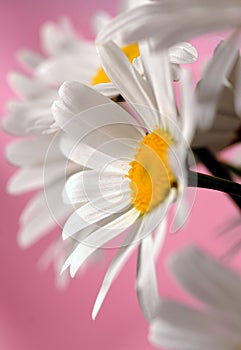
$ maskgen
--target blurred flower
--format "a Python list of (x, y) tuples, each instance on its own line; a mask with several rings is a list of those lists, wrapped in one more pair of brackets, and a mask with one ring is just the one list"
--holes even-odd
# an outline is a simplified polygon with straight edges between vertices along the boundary
[[(72, 212), (72, 208), (62, 202), (62, 191), (64, 184), (64, 175), (68, 177), (73, 172), (82, 169), (74, 163), (69, 163), (66, 168), (66, 159), (61, 153), (58, 142), (59, 138), (58, 128), (54, 125), (54, 119), (51, 112), (51, 105), (56, 98), (59, 86), (66, 79), (80, 79), (84, 82), (90, 84), (100, 65), (94, 43), (78, 37), (68, 20), (64, 18), (57, 23), (47, 22), (40, 28), (43, 55), (27, 50), (20, 51), (19, 57), (28, 70), (30, 74), (25, 74), (13, 72), (9, 76), (11, 84), (19, 95), (21, 99), (8, 102), (8, 116), (2, 121), (5, 131), (22, 138), (9, 144), (6, 153), (8, 160), (20, 168), (8, 182), (8, 191), (13, 194), (18, 194), (33, 190), (38, 190), (23, 211), (19, 220), (20, 228), (18, 234), (18, 243), (25, 249), (35, 243), (54, 228), (62, 225), (65, 220)], [(68, 254), (70, 248), (69, 244), (73, 249), (73, 242), (65, 243), (61, 248), (57, 238), (56, 245), (60, 248), (60, 255)], [(60, 265), (54, 262), (56, 255), (53, 254), (53, 262), (56, 267)], [(59, 270), (55, 279), (59, 282)], [(54, 216), (51, 210), (54, 206)], [(46, 191), (42, 190), (45, 185)]]
[(166, 2), (155, 0), (146, 3), (132, 9), (118, 16), (101, 31), (98, 36), (97, 41), (101, 43), (119, 38), (126, 43), (136, 42), (145, 39), (152, 38), (155, 48), (168, 48), (176, 43), (184, 40), (188, 40), (196, 36), (215, 31), (239, 27), (241, 24), (241, 4), (239, 0), (186, 0), (181, 3), (177, 0), (170, 0)]
[(169, 267), (175, 278), (181, 286), (202, 304), (197, 307), (192, 307), (173, 301), (166, 300), (160, 301), (158, 316), (153, 320), (150, 330), (150, 340), (153, 344), (162, 348), (173, 349), (185, 349), (200, 350), (204, 348), (209, 349), (219, 349), (227, 350), (240, 348), (241, 342), (240, 308), (241, 280), (239, 276), (229, 269), (194, 247), (189, 247), (175, 254), (169, 263)]
[[(69, 160), (75, 161), (86, 169), (71, 176), (67, 182), (65, 200), (79, 207), (67, 221), (63, 230), (63, 238), (72, 238), (80, 243), (64, 263), (63, 271), (70, 266), (70, 272), (73, 277), (81, 265), (96, 251), (107, 244), (120, 247), (107, 272), (93, 311), (94, 319), (116, 275), (142, 238), (142, 251), (139, 265), (144, 267), (139, 271), (140, 279), (144, 278), (148, 264), (146, 253), (153, 238), (151, 234), (157, 227), (157, 235), (155, 239), (155, 248), (157, 252), (163, 240), (165, 229), (165, 216), (170, 204), (177, 200), (176, 228), (180, 227), (186, 219), (187, 209), (183, 199), (183, 193), (187, 184), (186, 163), (189, 143), (192, 139), (195, 129), (196, 121), (192, 114), (192, 92), (188, 72), (183, 72), (181, 85), (182, 97), (181, 114), (177, 114), (168, 55), (151, 53), (148, 43), (140, 43), (141, 58), (145, 72), (145, 79), (137, 71), (114, 43), (109, 43), (98, 48), (103, 66), (112, 82), (133, 110), (136, 117), (94, 90), (76, 82), (67, 82), (60, 89), (60, 100), (53, 105), (53, 112), (57, 124), (67, 133), (62, 135), (62, 149)], [(128, 232), (123, 242), (109, 243), (127, 230)]]
[[(127, 44), (145, 39), (152, 41), (152, 50), (168, 49), (173, 45), (183, 40), (188, 40), (196, 36), (218, 30), (222, 30), (241, 26), (241, 4), (239, 0), (235, 0), (229, 1), (225, 0), (217, 1), (188, 0), (180, 4), (181, 1), (171, 0), (167, 3), (162, 1), (150, 1), (137, 7), (131, 9), (125, 13), (118, 16), (113, 20), (101, 31), (97, 37), (97, 42), (102, 43), (118, 38)], [(240, 124), (241, 109), (240, 104), (241, 87), (239, 78), (240, 74), (240, 66), (238, 48), (238, 44), (236, 52), (231, 49), (233, 57), (226, 50), (226, 57), (222, 54), (223, 59), (214, 68), (213, 64), (211, 69), (207, 68), (203, 75), (204, 85), (201, 80), (196, 92), (196, 97), (199, 102), (200, 106), (195, 112), (199, 114), (200, 124), (194, 143), (194, 147), (203, 147), (203, 144), (207, 145), (213, 151), (218, 151), (234, 141), (237, 128)], [(220, 45), (215, 54), (217, 58), (220, 54), (222, 49)], [(202, 133), (202, 125), (205, 125), (205, 131)], [(207, 130), (207, 121), (209, 121), (209, 126), (210, 130)], [(225, 59), (228, 59), (230, 64), (226, 64)], [(220, 70), (220, 76), (216, 73)], [(218, 102), (214, 104), (213, 101)]]
[[(215, 153), (236, 142), (240, 142), (240, 135), (238, 134), (241, 124), (240, 93), (240, 64), (241, 62), (238, 48), (233, 51), (233, 58), (226, 73), (226, 77), (223, 75), (223, 82), (220, 89), (216, 95), (217, 97), (217, 103), (210, 108), (207, 112), (208, 115), (213, 115), (213, 118), (209, 118), (212, 122), (208, 129), (202, 130), (200, 128), (195, 136), (195, 140), (192, 147), (203, 147), (205, 141), (211, 151)], [(214, 98), (213, 93), (214, 91), (212, 87), (210, 72), (209, 68), (213, 69), (213, 68), (211, 63), (218, 58), (218, 56), (226, 44), (226, 41), (222, 41), (215, 50), (213, 59), (211, 59), (203, 73), (202, 80), (197, 84), (196, 91), (197, 100), (202, 104), (202, 99), (206, 103)], [(217, 61), (216, 68), (218, 70), (221, 63)], [(209, 83), (202, 87), (203, 80)], [(205, 115), (200, 116), (204, 122), (205, 119)], [(210, 87), (207, 89), (206, 85)]]

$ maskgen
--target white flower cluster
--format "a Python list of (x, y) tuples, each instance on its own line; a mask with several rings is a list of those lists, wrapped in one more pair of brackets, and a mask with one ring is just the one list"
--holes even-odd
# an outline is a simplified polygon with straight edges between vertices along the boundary
[[(7, 146), (7, 159), (19, 168), (7, 185), (9, 192), (15, 194), (35, 190), (33, 197), (24, 209), (19, 220), (18, 241), (21, 247), (29, 247), (58, 226), (62, 231), (62, 239), (59, 234), (41, 259), (44, 266), (54, 262), (58, 284), (64, 285), (68, 277), (68, 267), (72, 278), (88, 261), (95, 261), (102, 247), (119, 248), (108, 269), (95, 303), (92, 316), (95, 318), (113, 281), (134, 250), (138, 248), (138, 263), (136, 286), (141, 310), (150, 323), (150, 341), (158, 346), (170, 349), (200, 350), (207, 349), (241, 349), (240, 324), (241, 280), (231, 272), (193, 248), (177, 254), (171, 264), (171, 269), (178, 281), (205, 305), (205, 309), (197, 310), (174, 302), (160, 299), (155, 263), (165, 237), (169, 206), (175, 204), (175, 217), (170, 231), (178, 231), (188, 218), (194, 198), (188, 204), (185, 194), (190, 182), (190, 168), (192, 167), (192, 186), (200, 184), (195, 168), (195, 158), (191, 150), (206, 148), (215, 153), (239, 140), (241, 105), (241, 63), (239, 51), (241, 39), (241, 0), (184, 0), (152, 1), (124, 1), (122, 14), (113, 19), (102, 13), (95, 16), (94, 24), (97, 34), (95, 43), (81, 38), (67, 19), (61, 19), (59, 23), (45, 23), (41, 29), (43, 55), (30, 51), (20, 52), (20, 58), (31, 74), (11, 73), (10, 82), (22, 99), (8, 102), (8, 112), (3, 124), (4, 130), (21, 138)], [(195, 87), (192, 81), (190, 65), (198, 59), (197, 51), (187, 40), (199, 35), (222, 29), (232, 29), (227, 38), (220, 43)], [(236, 163), (232, 168), (239, 170)]]

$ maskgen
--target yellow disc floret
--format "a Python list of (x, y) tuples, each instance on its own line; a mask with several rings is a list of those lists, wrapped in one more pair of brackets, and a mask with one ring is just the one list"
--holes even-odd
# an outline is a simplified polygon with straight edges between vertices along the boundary
[(130, 163), (131, 167), (127, 176), (130, 180), (131, 196), (132, 203), (137, 210), (139, 210), (142, 215), (150, 211), (165, 200), (171, 188), (172, 187), (176, 187), (176, 180), (170, 168), (168, 160), (168, 152), (171, 146), (174, 142), (173, 138), (167, 132), (157, 128), (151, 133), (146, 135), (141, 142), (133, 161)]
[[(132, 63), (132, 61), (140, 55), (139, 48), (137, 43), (136, 43), (134, 44), (133, 44), (123, 47), (122, 50), (125, 54), (131, 63)], [(92, 81), (92, 85), (94, 85), (102, 83), (106, 83), (110, 82), (110, 81), (103, 68), (101, 67), (93, 78)]]

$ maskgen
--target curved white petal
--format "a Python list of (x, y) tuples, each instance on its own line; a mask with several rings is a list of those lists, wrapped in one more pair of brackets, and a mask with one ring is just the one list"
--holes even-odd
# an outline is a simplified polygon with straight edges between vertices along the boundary
[[(14, 164), (20, 166), (28, 166), (32, 165), (43, 164), (52, 140), (53, 139), (51, 135), (40, 136), (32, 139), (16, 140), (12, 142), (7, 146), (6, 151), (6, 156), (9, 161)], [(48, 160), (53, 162), (59, 160), (64, 157), (61, 154), (59, 149), (51, 147), (51, 156), (49, 152)]]
[(136, 247), (135, 241), (141, 229), (141, 219), (136, 221), (125, 239), (124, 238), (123, 244), (119, 249), (112, 261), (107, 271), (101, 287), (97, 297), (95, 303), (92, 313), (92, 318), (95, 319), (114, 280), (128, 259), (135, 249)]
[(60, 174), (62, 174), (65, 168), (65, 164), (62, 160), (52, 164), (50, 163), (44, 165), (42, 164), (30, 167), (24, 167), (19, 169), (11, 178), (8, 183), (7, 188), (8, 192), (12, 194), (18, 194), (37, 189), (50, 184), (60, 178)]
[(108, 13), (101, 11), (97, 11), (92, 18), (92, 24), (94, 31), (95, 35), (96, 35), (102, 30), (106, 27), (106, 25), (110, 23), (112, 18), (111, 17)]
[(40, 31), (41, 45), (44, 51), (47, 55), (52, 56), (65, 53), (67, 51), (76, 49), (76, 45), (78, 45), (78, 40), (70, 21), (66, 17), (62, 17), (59, 22), (60, 23), (56, 23), (49, 21), (45, 22), (42, 26)]
[(46, 122), (46, 127), (51, 125), (54, 120), (50, 108), (52, 101), (40, 101), (40, 103), (36, 101), (26, 101), (28, 102), (10, 101), (8, 105), (8, 115), (2, 122), (4, 129), (8, 132), (15, 135), (27, 135), (33, 132), (41, 132), (37, 124), (40, 122)]
[[(172, 124), (177, 122), (177, 113), (175, 99), (174, 95), (171, 68), (168, 57), (167, 52), (153, 51), (151, 47), (151, 42), (146, 41), (141, 43), (140, 42), (140, 47), (141, 57), (144, 67), (146, 78), (153, 92), (155, 98), (156, 106), (160, 113), (160, 121), (158, 125), (167, 129), (172, 130)], [(170, 118), (171, 123), (167, 123)]]
[(8, 79), (9, 83), (18, 94), (23, 97), (27, 99), (36, 98), (40, 98), (38, 97), (43, 96), (49, 93), (49, 87), (46, 86), (41, 80), (34, 78), (29, 77), (21, 73), (17, 72), (12, 72), (8, 75)]
[(70, 206), (64, 205), (61, 198), (61, 194), (63, 186), (63, 181), (59, 181), (45, 189), (47, 192), (47, 198), (44, 192), (38, 193), (28, 204), (25, 208), (21, 215), (20, 222), (20, 229), (18, 235), (18, 242), (21, 247), (26, 248), (35, 243), (54, 228), (60, 226), (64, 219), (72, 212), (72, 208)]
[(70, 55), (66, 55), (62, 57), (51, 58), (45, 61), (37, 67), (36, 73), (37, 77), (41, 78), (46, 84), (53, 84), (57, 87), (61, 85), (64, 81), (73, 80), (79, 81), (85, 84), (90, 85), (100, 65), (98, 57), (94, 45), (92, 52), (85, 52), (85, 47), (83, 47), (84, 55), (79, 53)]
[(223, 312), (227, 314), (232, 313), (232, 319), (240, 319), (241, 305), (240, 307), (241, 282), (236, 274), (201, 252), (197, 249), (189, 246), (188, 248), (177, 254), (171, 259), (169, 264), (171, 271), (182, 286), (194, 296), (212, 308), (217, 308), (219, 312)]
[(29, 69), (33, 72), (42, 61), (43, 63), (44, 57), (40, 55), (40, 54), (30, 50), (24, 49), (17, 53), (18, 60)]
[[(114, 214), (119, 214), (130, 205), (130, 200), (129, 196), (126, 198), (121, 195), (111, 194), (108, 197), (104, 198), (103, 197), (97, 198), (78, 209), (71, 215), (65, 224), (63, 231), (63, 239), (66, 239), (71, 236), (87, 227), (96, 223)], [(95, 226), (98, 227), (98, 224)]]
[[(133, 117), (126, 111), (115, 103), (107, 99), (102, 95), (87, 87), (77, 83), (69, 83), (68, 85), (64, 83), (61, 94), (63, 100), (54, 104), (53, 111), (57, 124), (78, 141), (86, 143), (91, 146), (99, 148), (102, 144), (103, 152), (110, 153), (111, 147), (108, 151), (104, 151), (108, 146), (108, 142), (115, 142), (119, 152), (125, 147), (127, 155), (131, 141), (133, 144), (133, 139), (138, 141), (142, 139), (144, 132)], [(130, 141), (126, 140), (121, 140), (122, 138), (126, 139), (129, 135)], [(134, 145), (132, 145), (130, 150), (134, 150)], [(115, 153), (112, 148), (113, 156)]]
[[(180, 86), (181, 98), (181, 114), (180, 112), (181, 118), (182, 138), (184, 138), (187, 144), (187, 145), (191, 145), (197, 126), (198, 122), (198, 118), (195, 117), (197, 116), (193, 113), (194, 109), (194, 99), (192, 85), (190, 72), (186, 69), (182, 69), (181, 74), (181, 82)], [(179, 140), (179, 142), (183, 142), (184, 140)]]
[(158, 284), (157, 279), (155, 267), (154, 256), (154, 248), (152, 236), (151, 234), (142, 240), (139, 250), (138, 262), (137, 283), (137, 291), (139, 303), (141, 307), (143, 313), (146, 318), (149, 322), (153, 320), (158, 314), (159, 300)]
[(93, 88), (94, 89), (105, 96), (109, 98), (113, 98), (119, 95), (120, 93), (113, 84), (113, 83), (109, 82), (111, 83), (103, 83), (94, 85)]
[[(121, 37), (126, 43), (134, 42), (148, 38), (155, 37), (157, 48), (167, 48), (177, 43), (208, 32), (237, 27), (241, 25), (241, 5), (238, 0), (230, 1), (223, 0), (221, 1), (204, 1), (195, 3), (191, 0), (183, 2), (181, 7), (179, 1), (174, 0), (168, 2), (157, 1), (143, 5), (131, 10), (127, 13), (121, 14), (108, 25), (99, 35), (97, 39), (98, 42), (104, 42), (115, 39), (115, 37)], [(215, 13), (215, 20), (212, 14)]]
[[(120, 92), (123, 97), (131, 104), (132, 108), (136, 111), (144, 126), (149, 130), (153, 130), (157, 123), (154, 112), (155, 106), (149, 86), (134, 68), (133, 68), (128, 59), (121, 50), (113, 42), (109, 42), (102, 45), (98, 45), (97, 48), (101, 58), (102, 64), (109, 77), (112, 82)], [(141, 108), (144, 104), (145, 108)]]
[(70, 266), (70, 271), (72, 278), (79, 268), (86, 259), (98, 249), (102, 247), (104, 244), (118, 236), (120, 234), (133, 224), (139, 216), (139, 212), (138, 212), (133, 208), (113, 221), (102, 227), (89, 236), (80, 244), (78, 246), (66, 261), (63, 267), (62, 271), (63, 271)]
[(152, 344), (169, 349), (182, 350), (200, 350), (204, 348), (209, 349), (220, 349), (224, 350), (235, 347), (238, 341), (236, 332), (231, 332), (222, 320), (216, 315), (198, 310), (192, 309), (190, 307), (182, 305), (176, 302), (165, 300), (161, 302), (159, 309), (159, 317), (154, 320), (151, 325), (149, 338)]
[(196, 91), (197, 104), (197, 108), (196, 113), (198, 114), (200, 126), (205, 129), (210, 128), (213, 122), (214, 117), (217, 106), (218, 98), (222, 88), (224, 87), (224, 83), (232, 68), (237, 58), (237, 50), (240, 44), (241, 38), (241, 31), (237, 30), (230, 38), (230, 39), (223, 43), (223, 45), (219, 46), (213, 58), (204, 73), (203, 78), (200, 82), (199, 87)]
[(198, 53), (194, 46), (187, 42), (182, 42), (175, 45), (174, 45), (168, 50), (170, 62), (176, 64), (186, 64), (195, 62), (198, 58)]
[(111, 195), (129, 195), (130, 199), (130, 194), (129, 182), (122, 174), (118, 174), (109, 172), (104, 172), (104, 173), (93, 171), (84, 171), (73, 175), (69, 178), (66, 184), (65, 189), (66, 193), (65, 202), (70, 203), (78, 203), (90, 201), (94, 200), (96, 198), (103, 197), (104, 200), (106, 196)]
[(122, 163), (119, 162), (114, 158), (109, 155), (102, 152), (84, 143), (77, 142), (72, 138), (64, 134), (61, 138), (60, 144), (60, 148), (65, 157), (70, 160), (82, 166), (82, 167), (86, 167), (91, 169), (98, 170), (103, 169), (108, 163), (108, 168), (113, 171), (115, 170), (120, 173), (124, 173), (121, 170)]

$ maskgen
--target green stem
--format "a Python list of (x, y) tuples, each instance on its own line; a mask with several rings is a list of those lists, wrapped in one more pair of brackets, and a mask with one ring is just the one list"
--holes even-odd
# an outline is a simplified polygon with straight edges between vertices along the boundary
[[(224, 180), (228, 180), (228, 181), (232, 182), (232, 178), (229, 173), (228, 169), (225, 168), (215, 157), (208, 149), (204, 148), (199, 148), (194, 150), (196, 155), (197, 155), (200, 160), (214, 176)], [(222, 191), (227, 193), (235, 204), (241, 211), (241, 200), (240, 196), (235, 193), (233, 193), (230, 191)]]
[(241, 185), (232, 181), (227, 180), (217, 177), (195, 172), (189, 171), (188, 176), (188, 186), (191, 187), (198, 187), (203, 188), (210, 189), (223, 192), (239, 198), (241, 198)]

